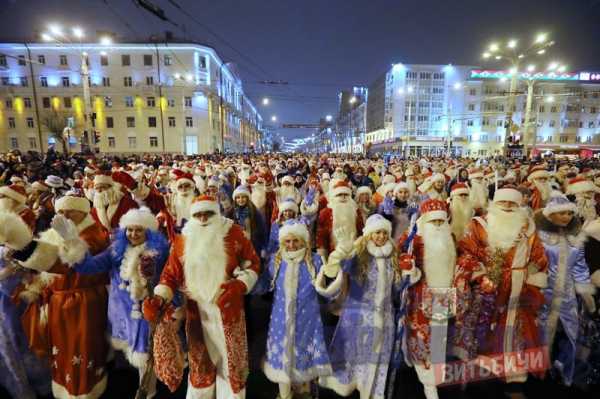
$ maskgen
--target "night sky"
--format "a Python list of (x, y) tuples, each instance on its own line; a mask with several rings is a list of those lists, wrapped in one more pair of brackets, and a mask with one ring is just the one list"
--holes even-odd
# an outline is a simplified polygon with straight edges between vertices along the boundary
[[(50, 21), (70, 25), (79, 24), (90, 34), (98, 30), (109, 30), (118, 33), (121, 41), (147, 38), (150, 34), (170, 30), (177, 36), (213, 46), (225, 61), (236, 63), (244, 81), (244, 88), (260, 110), (267, 123), (273, 114), (278, 116), (278, 123), (315, 123), (327, 114), (336, 115), (337, 91), (356, 85), (367, 85), (395, 62), (481, 65), (480, 54), (493, 39), (519, 38), (523, 42), (532, 40), (535, 32), (546, 31), (556, 43), (550, 54), (574, 70), (600, 70), (600, 0), (394, 0), (173, 0), (196, 19), (191, 19), (168, 0), (151, 0), (165, 11), (167, 17), (179, 26), (164, 22), (127, 0), (0, 0), (0, 36), (1, 40), (33, 40), (34, 32), (45, 30)], [(308, 133), (303, 130), (278, 130), (287, 140)], [(280, 80), (290, 83), (285, 86), (268, 86), (258, 83), (262, 80)], [(263, 96), (271, 97), (271, 105), (263, 107), (260, 100)], [(491, 67), (504, 67), (502, 64), (485, 64)]]

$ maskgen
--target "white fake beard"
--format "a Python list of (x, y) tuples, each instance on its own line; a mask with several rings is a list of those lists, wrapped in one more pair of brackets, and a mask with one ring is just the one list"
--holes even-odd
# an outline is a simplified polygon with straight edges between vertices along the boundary
[(175, 194), (173, 204), (175, 213), (177, 220), (177, 225), (181, 224), (182, 219), (190, 220), (191, 216), (190, 211), (191, 205), (194, 199), (193, 192), (188, 192), (184, 193), (178, 192)]
[(469, 198), (463, 199), (458, 197), (454, 197), (450, 202), (450, 210), (452, 218), (451, 221), (451, 230), (455, 237), (457, 241), (463, 238), (466, 227), (471, 220), (473, 213), (473, 207), (472, 203)]
[(423, 238), (424, 248), (424, 253), (423, 266), (428, 287), (433, 288), (448, 288), (452, 285), (456, 260), (456, 247), (451, 234), (450, 226), (446, 222), (438, 227), (431, 223), (424, 223), (419, 229), (419, 234)]
[(492, 249), (500, 249), (504, 251), (508, 250), (514, 246), (517, 238), (525, 225), (527, 221), (527, 214), (525, 210), (521, 208), (516, 209), (511, 212), (505, 212), (495, 204), (491, 204), (488, 210), (487, 219), (488, 228), (487, 229), (488, 243)]
[(266, 203), (266, 188), (264, 184), (258, 184), (258, 183), (252, 186), (251, 200), (255, 207), (262, 210)]
[(321, 186), (322, 188), (324, 193), (330, 192), (329, 191), (330, 181), (328, 180), (324, 180), (321, 182)]
[(247, 170), (243, 169), (238, 175), (239, 180), (241, 185), (246, 185), (247, 181), (247, 180), (250, 176), (250, 170)]
[(590, 221), (596, 219), (597, 215), (595, 205), (596, 207), (596, 202), (593, 198), (589, 199), (585, 198), (582, 194), (578, 196), (576, 196), (577, 214), (582, 217), (586, 221)]
[(14, 200), (10, 198), (4, 197), (5, 198), (0, 198), (0, 211), (5, 212), (14, 212), (15, 205), (15, 201)]
[(340, 203), (338, 199), (334, 198), (331, 205), (332, 213), (332, 226), (333, 230), (343, 227), (350, 233), (353, 241), (356, 237), (356, 222), (357, 210), (358, 208), (356, 204), (352, 199), (348, 199), (348, 202), (344, 203)]
[(225, 248), (224, 238), (227, 232), (222, 216), (213, 216), (211, 222), (207, 225), (202, 225), (197, 219), (191, 218), (181, 232), (185, 238), (184, 257), (184, 271), (186, 294), (192, 299), (198, 302), (209, 302), (213, 300), (225, 278), (227, 255)]
[(540, 191), (541, 197), (543, 201), (547, 201), (550, 197), (551, 192), (552, 188), (549, 182), (543, 183), (542, 183), (535, 180), (533, 182), (535, 187)]
[(486, 186), (482, 183), (476, 181), (472, 181), (471, 184), (470, 194), (469, 197), (472, 203), (474, 208), (485, 208), (487, 205), (488, 195), (488, 191)]
[(108, 207), (106, 206), (112, 205), (118, 203), (123, 196), (123, 193), (115, 187), (111, 187), (111, 188), (102, 192), (95, 192), (93, 202), (94, 207), (102, 209)]
[(407, 182), (410, 195), (411, 196), (413, 196), (417, 190), (417, 186), (416, 182), (414, 178), (407, 178)]
[(289, 198), (293, 199), (295, 201), (297, 200), (297, 196), (296, 189), (294, 186), (281, 186), (279, 192), (279, 197), (280, 201), (283, 201)]

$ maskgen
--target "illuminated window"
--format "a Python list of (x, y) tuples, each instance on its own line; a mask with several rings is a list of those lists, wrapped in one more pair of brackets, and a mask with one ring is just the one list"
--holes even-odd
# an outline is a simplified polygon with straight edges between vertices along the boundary
[(132, 77), (128, 76), (126, 77), (124, 77), (124, 86), (127, 87), (132, 87)]
[(105, 87), (110, 87), (110, 78), (108, 77), (103, 77), (102, 80), (102, 85)]
[(477, 94), (477, 90), (475, 89), (470, 89), (469, 91), (469, 95), (474, 96)]
[(48, 84), (47, 77), (42, 77), (44, 76), (40, 77), (40, 83), (42, 87), (48, 87)]
[(586, 142), (589, 143), (593, 142), (592, 141), (592, 136), (587, 136), (586, 138)]
[(187, 96), (185, 97), (184, 98), (184, 106), (187, 107), (192, 107), (192, 98)]
[(69, 77), (62, 77), (62, 83), (63, 87), (70, 87), (70, 81)]
[(151, 147), (158, 147), (158, 138), (156, 136), (152, 136), (149, 138), (150, 146)]
[(114, 126), (114, 122), (113, 117), (106, 117), (106, 128), (113, 128)]
[(131, 62), (131, 60), (130, 55), (124, 55), (126, 54), (122, 55), (121, 56), (122, 66), (130, 66)]
[(125, 99), (125, 106), (128, 107), (133, 107), (134, 105), (134, 100), (132, 96), (125, 96), (124, 101)]
[(176, 127), (176, 118), (174, 117), (168, 117), (168, 123), (169, 127)]
[(190, 127), (189, 128), (193, 127), (193, 121), (192, 117), (186, 117), (185, 119), (186, 127)]
[(421, 72), (419, 75), (419, 79), (431, 79), (431, 73), (427, 72)]
[(168, 107), (175, 107), (175, 100), (173, 99), (168, 99), (167, 101)]
[(7, 67), (7, 60), (5, 55), (0, 55), (0, 66), (5, 67)]
[(27, 97), (24, 97), (23, 100), (25, 108), (31, 108), (32, 106), (31, 98)]
[(38, 63), (40, 64), (44, 64), (46, 63), (45, 58), (45, 56), (43, 55), (38, 55)]
[(103, 66), (108, 66), (108, 56), (106, 55), (101, 55), (100, 59), (102, 67)]
[(143, 55), (143, 58), (144, 66), (152, 66), (153, 62), (152, 61), (152, 55)]
[(482, 120), (482, 125), (484, 126), (488, 126), (490, 125), (490, 121), (489, 118), (485, 117)]
[(108, 137), (108, 145), (110, 148), (114, 148), (116, 146), (115, 137)]
[(469, 104), (468, 106), (468, 110), (471, 111), (475, 111), (475, 104)]
[(32, 149), (36, 149), (37, 147), (37, 142), (35, 138), (33, 137), (29, 137), (28, 139), (29, 143), (29, 147)]
[(147, 76), (146, 79), (146, 85), (151, 86), (155, 85), (154, 84), (153, 77), (151, 76)]
[(71, 108), (72, 106), (72, 104), (71, 97), (64, 97), (64, 107), (67, 108)]
[(156, 117), (148, 117), (148, 127), (156, 127), (157, 125), (157, 121)]
[(11, 109), (13, 108), (13, 104), (12, 99), (6, 99), (5, 101), (5, 105), (7, 109)]
[(169, 66), (172, 65), (172, 59), (170, 55), (164, 55), (164, 64), (165, 66)]
[(561, 135), (559, 139), (561, 143), (564, 143), (568, 142), (568, 136), (564, 135)]
[(51, 106), (51, 99), (48, 97), (43, 97), (42, 100), (42, 104), (43, 108), (50, 108)]
[(126, 117), (126, 124), (128, 128), (135, 128), (135, 117)]
[(30, 128), (34, 128), (34, 122), (32, 117), (28, 117), (26, 120), (27, 127)]
[(155, 97), (147, 97), (147, 106), (150, 107), (154, 107), (156, 106)]
[(111, 97), (109, 96), (104, 96), (104, 105), (107, 107), (111, 107), (113, 106), (113, 102)]
[(18, 65), (23, 66), (27, 65), (26, 64), (25, 56), (23, 55), (19, 55), (18, 58)]
[(15, 119), (14, 117), (9, 117), (8, 120), (8, 127), (12, 129), (16, 128), (16, 124)]
[(68, 60), (66, 55), (59, 55), (59, 61), (60, 65), (64, 66), (68, 65)]
[(128, 137), (128, 144), (129, 148), (136, 148), (137, 142), (136, 137)]
[(21, 77), (20, 79), (20, 83), (22, 87), (28, 87), (28, 78), (26, 77)]
[(406, 79), (417, 79), (418, 74), (416, 73), (418, 72), (406, 72)]
[(545, 111), (545, 107), (542, 105), (539, 106), (539, 111), (540, 113), (544, 113)]
[(17, 149), (18, 147), (18, 139), (15, 137), (11, 137), (10, 139), (10, 143), (11, 149)]

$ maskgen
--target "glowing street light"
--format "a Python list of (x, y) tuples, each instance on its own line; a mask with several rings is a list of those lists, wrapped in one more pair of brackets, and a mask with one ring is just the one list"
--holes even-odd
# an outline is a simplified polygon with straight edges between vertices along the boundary
[(457, 82), (455, 84), (454, 82), (453, 88), (456, 90), (458, 90), (462, 88), (462, 87), (461, 83)]
[(267, 99), (266, 97), (262, 99), (262, 105), (266, 106), (269, 105), (270, 101), (268, 97)]
[(53, 35), (57, 36), (61, 36), (62, 34), (62, 29), (60, 26), (56, 24), (53, 24), (49, 26), (49, 30)]
[(112, 43), (112, 39), (110, 38), (111, 37), (105, 36), (99, 39), (101, 40), (99, 41), (101, 45), (111, 45)]
[(331, 122), (333, 118), (332, 115), (327, 115), (326, 117), (326, 121), (329, 122)]
[(412, 93), (414, 90), (413, 86), (409, 86), (407, 89), (408, 93)]
[(486, 59), (490, 57), (492, 55), (488, 52), (484, 52), (482, 56), (485, 60)]
[(42, 40), (47, 41), (52, 41), (54, 40), (52, 36), (46, 33), (42, 33), (41, 36)]
[(531, 72), (535, 71), (535, 66), (534, 64), (530, 64), (527, 68), (528, 73), (529, 72)]
[(84, 31), (79, 27), (73, 27), (72, 30), (73, 34), (76, 38), (81, 39), (84, 37)]
[(545, 33), (541, 33), (537, 35), (535, 41), (536, 44), (540, 44), (545, 42), (547, 38), (547, 34)]
[(548, 96), (545, 100), (546, 102), (551, 103), (555, 101), (555, 97), (553, 96)]
[(178, 80), (181, 79), (181, 74), (179, 73), (175, 73), (174, 76), (174, 78)]
[(507, 47), (512, 49), (516, 48), (517, 44), (517, 40), (513, 39), (508, 42)]
[(404, 93), (404, 88), (399, 88), (398, 90), (398, 94), (403, 95)]
[(357, 99), (354, 95), (351, 99), (350, 97), (349, 103), (352, 104), (356, 103)]
[(273, 122), (276, 122), (277, 120), (277, 116), (273, 115), (271, 118), (272, 123)]
[(556, 62), (551, 62), (548, 67), (547, 69), (548, 71), (552, 71), (558, 68), (558, 63)]
[(494, 43), (489, 46), (489, 51), (493, 53), (494, 52), (499, 50), (499, 48), (498, 44)]
[(191, 73), (187, 73), (185, 76), (185, 79), (189, 82), (191, 82), (193, 79), (193, 75)]

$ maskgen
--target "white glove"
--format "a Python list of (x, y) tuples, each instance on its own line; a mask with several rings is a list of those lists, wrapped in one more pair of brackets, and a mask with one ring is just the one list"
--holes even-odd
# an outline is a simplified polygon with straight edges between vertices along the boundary
[(53, 219), (51, 223), (51, 227), (63, 238), (65, 242), (71, 242), (79, 239), (79, 234), (76, 225), (69, 219), (61, 215), (56, 215)]
[(341, 227), (334, 230), (334, 237), (336, 241), (336, 248), (341, 254), (345, 256), (349, 256), (352, 251), (353, 247), (353, 242), (352, 235), (350, 231), (344, 227)]
[(596, 311), (596, 307), (595, 302), (593, 295), (586, 293), (581, 296), (584, 304), (585, 309), (589, 312), (588, 313), (592, 314)]

